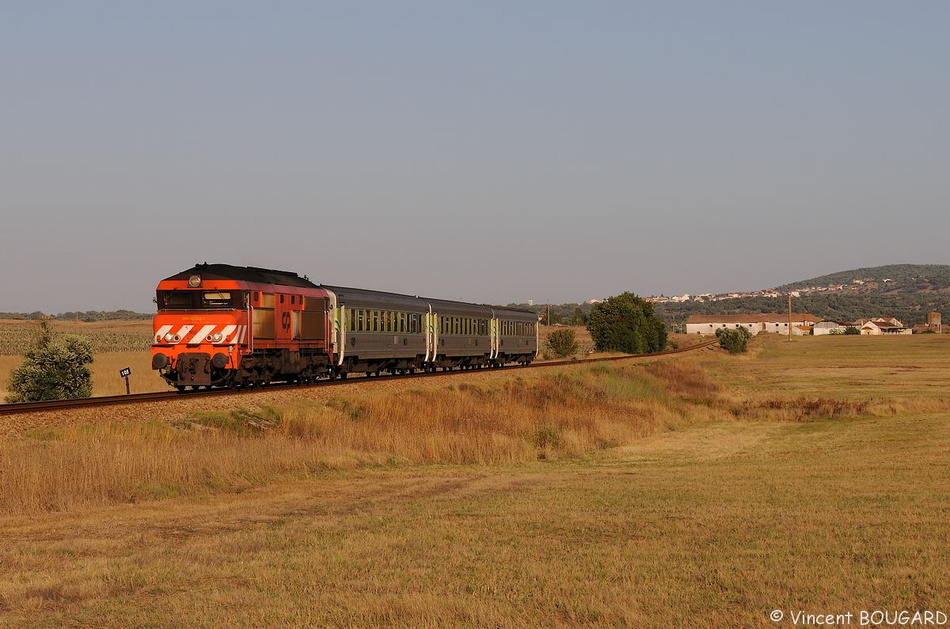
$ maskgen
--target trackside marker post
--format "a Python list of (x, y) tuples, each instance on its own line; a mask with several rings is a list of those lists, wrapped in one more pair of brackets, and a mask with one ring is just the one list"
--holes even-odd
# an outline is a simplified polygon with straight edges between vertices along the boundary
[(130, 393), (130, 383), (129, 379), (131, 372), (131, 368), (127, 367), (120, 370), (120, 376), (125, 379), (126, 389), (126, 394), (129, 395)]

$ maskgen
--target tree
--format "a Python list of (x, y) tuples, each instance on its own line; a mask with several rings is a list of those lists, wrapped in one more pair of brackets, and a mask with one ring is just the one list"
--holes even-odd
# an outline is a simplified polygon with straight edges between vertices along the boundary
[(5, 400), (10, 403), (67, 399), (90, 397), (92, 393), (91, 371), (85, 366), (93, 362), (91, 343), (86, 338), (66, 334), (61, 340), (53, 340), (52, 333), (48, 322), (43, 319), (37, 346), (27, 352), (22, 363), (12, 371), (9, 384), (10, 393)]
[(570, 329), (563, 329), (552, 332), (547, 339), (547, 347), (553, 356), (560, 358), (570, 356), (578, 352), (579, 346), (574, 330)]
[(639, 354), (660, 351), (665, 349), (667, 338), (666, 328), (662, 321), (655, 315), (652, 304), (643, 300), (628, 291), (594, 305), (587, 319), (587, 328), (590, 332), (594, 342), (595, 349), (599, 351), (613, 351)]
[(719, 341), (720, 346), (728, 351), (732, 354), (736, 354), (746, 352), (748, 343), (751, 337), (751, 333), (743, 326), (738, 328), (723, 328), (717, 329), (715, 333)]

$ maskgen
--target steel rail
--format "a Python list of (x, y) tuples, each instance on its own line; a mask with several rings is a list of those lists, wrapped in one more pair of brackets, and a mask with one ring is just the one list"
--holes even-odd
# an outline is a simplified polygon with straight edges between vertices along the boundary
[(501, 369), (511, 370), (520, 369), (533, 369), (635, 359), (647, 359), (684, 353), (717, 345), (718, 339), (683, 348), (648, 354), (639, 354), (597, 358), (573, 359), (486, 369), (471, 369), (457, 368), (450, 371), (432, 372), (420, 372), (413, 374), (359, 377), (352, 379), (323, 380), (309, 384), (277, 384), (246, 389), (216, 389), (196, 391), (169, 391), (48, 401), (0, 404), (0, 415), (23, 414), (92, 407), (178, 400), (190, 397), (199, 397), (233, 395), (245, 395), (268, 391), (280, 390), (290, 387), (297, 389), (301, 388), (339, 386), (366, 381), (436, 377), (467, 374), (471, 372), (486, 372)]

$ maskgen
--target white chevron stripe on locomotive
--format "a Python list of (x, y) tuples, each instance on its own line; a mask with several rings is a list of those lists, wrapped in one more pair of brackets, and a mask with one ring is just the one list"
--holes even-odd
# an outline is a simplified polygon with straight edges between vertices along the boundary
[[(222, 337), (221, 342), (226, 344), (228, 341), (228, 337), (234, 333), (238, 326), (234, 325), (225, 326), (221, 333)], [(236, 342), (232, 339), (231, 344), (233, 344)]]
[[(193, 335), (189, 336), (190, 332), (194, 329), (195, 325), (183, 325), (174, 334), (179, 337), (179, 341), (171, 341), (171, 344), (184, 343), (188, 345), (196, 345), (208, 342), (207, 337), (219, 327), (214, 324), (205, 324)], [(222, 339), (215, 344), (229, 344), (234, 345), (243, 343), (248, 330), (248, 326), (231, 324), (223, 327), (220, 333)], [(173, 330), (173, 325), (163, 325), (155, 332), (156, 340), (164, 341), (165, 335)]]
[(193, 325), (184, 325), (174, 334), (179, 337), (179, 342), (184, 341), (189, 333), (194, 327)]
[[(209, 324), (202, 327), (187, 343), (191, 345), (198, 344), (205, 342), (207, 336), (217, 327), (213, 324)], [(184, 338), (184, 335), (181, 337)]]

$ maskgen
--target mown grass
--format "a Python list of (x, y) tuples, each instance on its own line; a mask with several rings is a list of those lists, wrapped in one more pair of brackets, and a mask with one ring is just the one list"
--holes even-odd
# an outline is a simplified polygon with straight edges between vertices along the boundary
[(722, 422), (648, 437), (615, 457), (482, 469), (470, 466), (350, 471), (201, 501), (177, 499), (98, 511), (4, 521), (0, 590), (9, 626), (398, 626), (490, 626), (769, 627), (771, 609), (845, 612), (879, 608), (934, 609), (946, 604), (948, 524), (946, 449), (950, 431), (948, 418), (916, 418), (827, 420), (806, 424)]
[[(485, 626), (776, 627), (768, 612), (856, 613), (863, 609), (944, 609), (950, 578), (950, 415), (941, 392), (950, 382), (940, 336), (903, 345), (788, 343), (763, 337), (744, 358), (704, 351), (697, 359), (659, 360), (644, 366), (570, 367), (542, 377), (499, 381), (475, 377), (459, 385), (389, 394), (329, 396), (322, 400), (195, 415), (175, 425), (151, 422), (45, 430), (2, 444), (0, 479), (29, 467), (37, 474), (7, 493), (0, 522), (0, 617), (9, 626)], [(64, 486), (57, 499), (31, 503), (22, 497), (54, 492)], [(924, 378), (903, 376), (910, 365)]]

